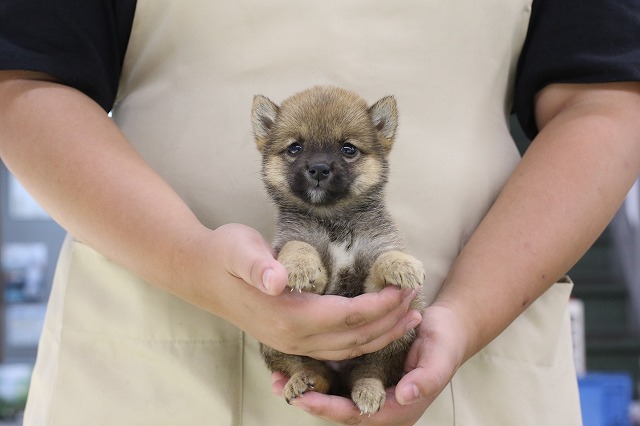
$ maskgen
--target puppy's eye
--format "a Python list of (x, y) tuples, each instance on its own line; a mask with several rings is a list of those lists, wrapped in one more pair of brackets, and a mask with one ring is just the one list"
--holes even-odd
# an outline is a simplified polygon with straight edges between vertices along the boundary
[(341, 150), (342, 154), (343, 154), (348, 157), (353, 157), (358, 153), (358, 149), (353, 145), (350, 143), (344, 143), (342, 146)]
[(299, 154), (302, 150), (303, 149), (302, 145), (298, 142), (294, 142), (288, 146), (287, 151), (290, 155), (295, 155)]

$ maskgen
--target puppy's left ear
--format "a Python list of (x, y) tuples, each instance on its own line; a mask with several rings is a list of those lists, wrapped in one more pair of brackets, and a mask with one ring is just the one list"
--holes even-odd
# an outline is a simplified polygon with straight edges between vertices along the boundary
[(260, 95), (256, 95), (253, 100), (252, 113), (252, 122), (255, 140), (259, 150), (262, 151), (268, 139), (269, 134), (273, 127), (279, 107), (265, 96)]
[(381, 99), (369, 108), (369, 115), (377, 131), (379, 140), (380, 140), (386, 150), (389, 151), (393, 144), (398, 122), (397, 102), (393, 96), (388, 96)]

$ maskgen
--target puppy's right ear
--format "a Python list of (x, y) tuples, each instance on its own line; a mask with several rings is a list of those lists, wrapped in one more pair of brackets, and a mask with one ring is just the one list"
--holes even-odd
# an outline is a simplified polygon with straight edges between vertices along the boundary
[(255, 140), (259, 150), (262, 151), (268, 139), (269, 134), (273, 127), (279, 107), (265, 96), (260, 95), (256, 95), (253, 100), (252, 113), (252, 123)]
[(393, 144), (398, 124), (397, 102), (393, 96), (388, 96), (381, 99), (369, 108), (369, 114), (377, 132), (380, 141), (386, 150), (389, 152)]

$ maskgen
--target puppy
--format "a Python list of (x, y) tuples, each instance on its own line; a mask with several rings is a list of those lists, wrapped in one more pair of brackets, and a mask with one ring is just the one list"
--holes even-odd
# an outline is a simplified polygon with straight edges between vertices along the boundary
[[(292, 96), (278, 105), (262, 95), (253, 97), (252, 121), (256, 144), (262, 155), (262, 177), (268, 193), (278, 209), (277, 230), (274, 245), (278, 258), (288, 271), (288, 284), (293, 290), (349, 297), (380, 290), (390, 284), (409, 289), (420, 289), (424, 278), (424, 270), (421, 262), (404, 252), (401, 238), (385, 206), (383, 192), (388, 176), (388, 156), (393, 144), (398, 120), (396, 102), (392, 96), (383, 98), (370, 107), (356, 94), (334, 87), (315, 87)], [(289, 402), (309, 390), (325, 393), (349, 395), (361, 412), (369, 415), (380, 410), (385, 400), (385, 388), (397, 384), (403, 373), (404, 362), (409, 348), (415, 337), (415, 330), (411, 330), (401, 338), (379, 351), (337, 363), (325, 362), (307, 357), (285, 354), (262, 344), (261, 352), (269, 369), (285, 373), (290, 378), (284, 389), (284, 397)], [(411, 306), (421, 311), (425, 308), (419, 291)]]

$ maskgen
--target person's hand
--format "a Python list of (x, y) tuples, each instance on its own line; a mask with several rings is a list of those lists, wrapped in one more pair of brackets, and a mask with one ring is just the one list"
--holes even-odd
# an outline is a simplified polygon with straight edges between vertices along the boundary
[(189, 297), (190, 301), (229, 321), (260, 341), (282, 352), (329, 360), (342, 360), (378, 350), (400, 337), (420, 322), (421, 314), (408, 308), (415, 295), (415, 291), (400, 291), (395, 287), (389, 287), (378, 293), (365, 294), (355, 298), (335, 296), (322, 296), (285, 290), (287, 279), (286, 270), (274, 257), (270, 246), (257, 231), (243, 225), (231, 224), (206, 232), (193, 250), (198, 252), (199, 262), (206, 262), (196, 283), (193, 287), (195, 294)]
[[(423, 320), (419, 328), (418, 336), (411, 348), (405, 364), (406, 375), (401, 379), (397, 386), (387, 389), (387, 398), (383, 407), (379, 412), (371, 416), (362, 415), (350, 399), (341, 397), (311, 392), (293, 400), (292, 404), (318, 417), (341, 424), (386, 425), (414, 425), (429, 406), (450, 381), (465, 357), (466, 345), (466, 332), (456, 315), (446, 307), (433, 305), (425, 310)], [(288, 378), (279, 373), (273, 373), (272, 378), (272, 391), (280, 396)]]

